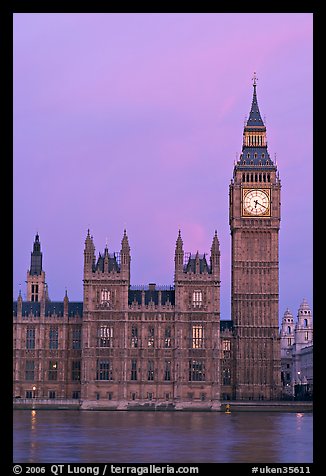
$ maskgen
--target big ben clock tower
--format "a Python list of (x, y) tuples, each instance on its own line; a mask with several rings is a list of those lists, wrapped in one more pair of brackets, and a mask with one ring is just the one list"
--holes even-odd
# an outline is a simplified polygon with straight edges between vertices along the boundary
[(230, 202), (229, 217), (232, 246), (231, 310), (235, 336), (235, 359), (234, 398), (238, 400), (269, 400), (278, 399), (280, 395), (280, 357), (278, 312), (279, 300), (279, 251), (278, 236), (280, 225), (280, 192), (281, 186), (276, 165), (269, 156), (266, 138), (266, 128), (259, 111), (256, 92), (257, 78), (253, 77), (253, 97), (249, 117), (244, 127), (242, 153), (234, 167), (233, 176), (230, 186)]

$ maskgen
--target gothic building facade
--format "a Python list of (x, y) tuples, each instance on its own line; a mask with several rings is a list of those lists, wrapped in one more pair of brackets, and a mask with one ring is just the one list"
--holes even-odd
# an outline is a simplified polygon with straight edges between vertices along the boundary
[(281, 378), (284, 396), (292, 397), (296, 397), (300, 399), (308, 399), (312, 398), (313, 392), (313, 322), (312, 313), (308, 303), (305, 298), (298, 309), (297, 319), (295, 322), (293, 315), (288, 308), (285, 312), (282, 321), (280, 334), (281, 342)]
[(83, 408), (139, 408), (144, 406), (181, 409), (194, 408), (219, 409), (221, 400), (278, 400), (281, 395), (281, 370), (280, 337), (278, 327), (278, 234), (280, 226), (280, 182), (276, 165), (267, 151), (266, 129), (259, 112), (255, 79), (251, 110), (244, 129), (242, 152), (235, 166), (230, 186), (230, 223), (232, 247), (231, 320), (222, 320), (220, 314), (220, 248), (217, 232), (213, 237), (209, 255), (185, 252), (180, 230), (176, 240), (173, 286), (158, 287), (154, 284), (138, 287), (132, 286), (130, 279), (131, 254), (126, 230), (122, 238), (120, 252), (111, 252), (106, 246), (96, 259), (94, 241), (88, 229), (84, 249), (83, 302), (70, 302), (67, 293), (61, 302), (50, 301), (42, 265), (42, 255), (38, 233), (35, 238), (30, 267), (27, 274), (27, 300), (23, 301), (21, 292), (13, 308), (14, 330), (14, 396), (19, 398), (66, 399), (78, 400)]

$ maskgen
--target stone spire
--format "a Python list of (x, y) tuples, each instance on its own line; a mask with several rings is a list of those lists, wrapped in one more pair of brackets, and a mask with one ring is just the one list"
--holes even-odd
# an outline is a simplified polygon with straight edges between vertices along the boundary
[(184, 250), (183, 252), (183, 241), (181, 237), (181, 232), (179, 228), (178, 236), (176, 241), (175, 256), (175, 273), (183, 272)]
[(126, 273), (128, 281), (130, 282), (130, 263), (131, 259), (130, 254), (130, 249), (129, 242), (126, 230), (125, 228), (124, 231), (123, 237), (121, 243), (121, 253), (120, 251), (121, 262), (120, 264), (122, 273)]
[(263, 126), (264, 128), (264, 123), (261, 117), (258, 104), (256, 86), (257, 88), (257, 82), (258, 78), (256, 77), (256, 73), (254, 73), (253, 82), (253, 95), (251, 108), (248, 120), (246, 126)]
[(215, 230), (211, 248), (211, 258), (210, 256), (211, 270), (212, 274), (218, 274), (219, 276), (220, 266), (220, 246), (217, 234), (217, 230)]
[(253, 94), (251, 107), (249, 115), (244, 127), (242, 151), (239, 164), (241, 167), (246, 166), (267, 166), (274, 166), (273, 162), (270, 157), (267, 148), (266, 128), (261, 116), (258, 104), (257, 93), (257, 80), (256, 73), (254, 73), (253, 82)]
[(42, 271), (42, 257), (41, 246), (38, 233), (37, 233), (35, 237), (34, 243), (33, 246), (33, 250), (31, 253), (31, 259), (30, 274), (33, 275), (41, 275)]
[(84, 273), (87, 272), (92, 272), (93, 268), (95, 264), (95, 247), (93, 242), (93, 238), (90, 234), (90, 230), (88, 228), (87, 235), (85, 240), (84, 257)]

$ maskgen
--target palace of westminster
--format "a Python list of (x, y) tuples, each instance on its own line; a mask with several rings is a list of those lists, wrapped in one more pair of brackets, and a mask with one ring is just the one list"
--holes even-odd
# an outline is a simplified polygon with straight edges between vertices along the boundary
[(23, 399), (74, 400), (79, 402), (81, 408), (125, 409), (129, 408), (194, 409), (218, 410), (222, 400), (277, 400), (294, 395), (296, 387), (312, 390), (312, 363), (313, 335), (312, 313), (305, 299), (299, 307), (296, 323), (290, 311), (286, 310), (279, 330), (279, 277), (280, 181), (277, 167), (268, 153), (265, 126), (259, 110), (254, 78), (251, 111), (244, 127), (242, 153), (235, 164), (229, 190), (229, 220), (232, 247), (231, 260), (231, 320), (220, 320), (220, 250), (217, 232), (213, 235), (210, 255), (185, 253), (180, 230), (177, 237), (175, 249), (173, 286), (132, 286), (130, 282), (130, 268), (131, 254), (126, 230), (123, 235), (120, 252), (109, 252), (108, 247), (96, 258), (93, 239), (88, 229), (84, 249), (83, 302), (70, 302), (67, 293), (61, 302), (50, 301), (42, 263), (42, 255), (39, 234), (35, 237), (27, 279), (27, 300), (23, 301), (21, 293), (13, 304), (13, 351), (14, 397)]

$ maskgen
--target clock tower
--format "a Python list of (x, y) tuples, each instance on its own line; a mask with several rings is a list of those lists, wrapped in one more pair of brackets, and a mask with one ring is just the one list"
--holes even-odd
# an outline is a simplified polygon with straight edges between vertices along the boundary
[(232, 263), (231, 278), (231, 310), (235, 336), (235, 374), (234, 398), (238, 400), (269, 400), (278, 399), (280, 395), (280, 352), (278, 315), (279, 311), (279, 248), (278, 237), (280, 226), (280, 193), (281, 185), (276, 165), (269, 156), (266, 137), (266, 128), (259, 111), (256, 89), (258, 80), (254, 75), (253, 82), (253, 97), (249, 117), (244, 126), (242, 152), (234, 167), (229, 193), (230, 202), (229, 215), (232, 247), (231, 256)]

